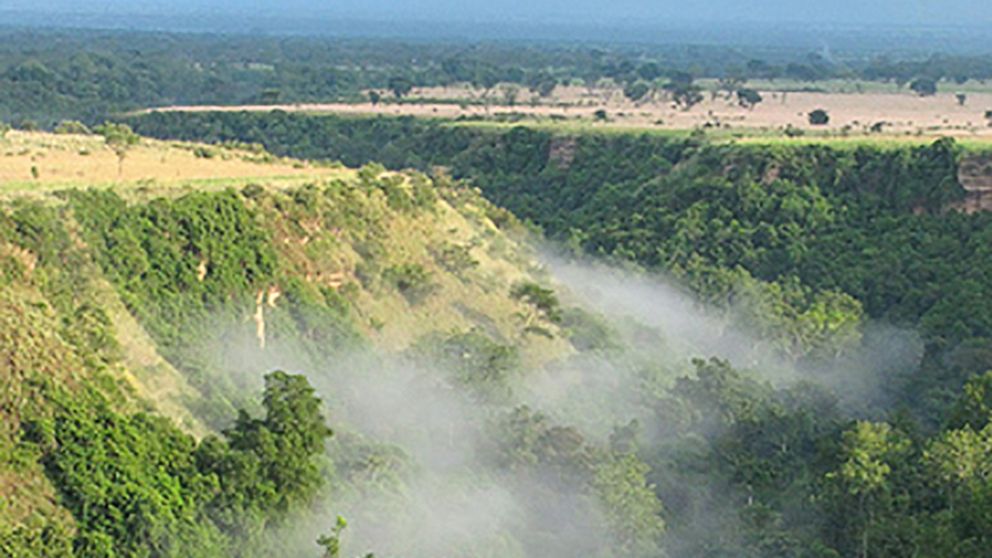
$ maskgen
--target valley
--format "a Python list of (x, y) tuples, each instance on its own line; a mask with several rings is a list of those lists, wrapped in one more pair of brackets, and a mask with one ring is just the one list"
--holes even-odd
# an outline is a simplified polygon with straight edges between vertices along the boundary
[[(293, 34), (0, 28), (0, 557), (573, 558), (737, 557), (750, 558), (985, 557), (992, 540), (992, 131), (992, 60), (979, 47), (901, 50), (853, 33), (842, 47), (811, 49), (726, 38), (711, 44), (396, 38)], [(885, 31), (917, 45), (930, 36), (915, 28)]]

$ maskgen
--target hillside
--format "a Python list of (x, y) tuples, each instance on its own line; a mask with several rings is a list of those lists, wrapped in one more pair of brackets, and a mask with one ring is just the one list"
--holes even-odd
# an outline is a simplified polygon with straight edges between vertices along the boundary
[[(416, 174), (394, 174), (372, 165), (356, 171), (277, 159), (256, 149), (216, 148), (145, 140), (127, 154), (118, 178), (116, 158), (99, 137), (12, 133), (1, 148), (0, 170), (5, 198), (0, 228), (3, 262), (3, 431), (0, 463), (1, 547), (14, 555), (31, 555), (43, 547), (54, 556), (82, 525), (65, 481), (48, 469), (49, 449), (26, 441), (32, 424), (67, 412), (128, 414), (143, 410), (169, 417), (187, 433), (200, 437), (229, 426), (237, 407), (255, 408), (262, 375), (278, 368), (308, 371), (335, 353), (370, 345), (395, 354), (422, 339), (457, 337), (479, 350), (510, 344), (530, 367), (572, 350), (553, 322), (541, 326), (546, 335), (527, 334), (528, 304), (510, 295), (514, 285), (536, 280), (538, 271), (514, 220), (469, 189)], [(37, 178), (22, 175), (28, 165), (38, 168)]]
[[(275, 153), (359, 165), (374, 159), (393, 169), (440, 169), (479, 188), (484, 196), (532, 223), (572, 253), (584, 253), (626, 269), (650, 269), (649, 278), (630, 281), (614, 275), (558, 268), (553, 275), (573, 292), (591, 291), (585, 307), (603, 315), (610, 331), (619, 331), (620, 354), (638, 356), (638, 334), (630, 322), (657, 327), (665, 338), (633, 372), (603, 391), (608, 402), (646, 413), (597, 412), (594, 424), (615, 426), (610, 439), (620, 449), (631, 435), (667, 524), (660, 547), (673, 556), (727, 553), (746, 556), (968, 556), (986, 543), (975, 512), (987, 504), (988, 482), (978, 472), (988, 465), (988, 373), (991, 368), (990, 212), (983, 211), (987, 152), (946, 139), (935, 141), (787, 140), (725, 141), (696, 134), (603, 133), (564, 126), (456, 125), (438, 119), (342, 117), (278, 113), (152, 114), (128, 120), (145, 134), (190, 140), (262, 142)], [(592, 365), (593, 378), (615, 374), (615, 367)], [(686, 371), (688, 358), (716, 356), (724, 360), (698, 361)], [(587, 423), (569, 415), (569, 421), (589, 433)], [(960, 459), (967, 471), (950, 464)]]
[(684, 135), (562, 134), (534, 128), (456, 127), (408, 119), (357, 119), (278, 114), (148, 115), (132, 122), (146, 133), (183, 140), (132, 139), (110, 126), (104, 136), (10, 132), (0, 147), (0, 294), (0, 419), (0, 551), (11, 556), (320, 556), (600, 556), (975, 556), (988, 545), (990, 403), (989, 218), (973, 195), (984, 187), (984, 156), (945, 140), (929, 144), (727, 144)]

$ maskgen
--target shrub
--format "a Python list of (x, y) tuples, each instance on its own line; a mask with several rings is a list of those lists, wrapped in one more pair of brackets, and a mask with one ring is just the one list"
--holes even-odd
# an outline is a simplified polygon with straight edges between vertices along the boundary
[(387, 269), (384, 274), (384, 279), (395, 287), (411, 305), (419, 304), (436, 291), (438, 286), (432, 282), (431, 274), (421, 264), (404, 264)]
[(64, 134), (66, 135), (70, 134), (87, 135), (91, 133), (91, 130), (81, 122), (73, 120), (63, 120), (54, 129), (55, 134)]
[(829, 114), (825, 110), (821, 109), (817, 109), (809, 113), (808, 117), (810, 125), (825, 125), (829, 123), (830, 119)]

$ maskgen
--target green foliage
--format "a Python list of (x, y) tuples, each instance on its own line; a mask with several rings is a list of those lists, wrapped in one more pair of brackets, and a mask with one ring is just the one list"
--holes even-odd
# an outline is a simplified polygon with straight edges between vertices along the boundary
[(401, 98), (410, 93), (413, 88), (413, 84), (408, 78), (398, 76), (389, 79), (388, 83), (388, 87), (397, 99)]
[(739, 105), (745, 108), (752, 108), (762, 102), (763, 98), (759, 92), (753, 89), (745, 88), (736, 90), (736, 94)]
[(226, 529), (233, 529), (246, 536), (254, 536), (259, 521), (276, 520), (310, 499), (323, 482), (315, 458), (323, 453), (325, 440), (331, 435), (321, 413), (321, 403), (304, 377), (278, 371), (266, 375), (263, 400), (264, 418), (252, 418), (246, 411), (240, 411), (235, 424), (224, 432), (227, 444), (216, 438), (208, 438), (196, 449), (195, 460), (199, 469), (218, 478), (221, 482), (215, 497), (209, 504), (210, 512)]
[(815, 109), (808, 114), (808, 120), (811, 125), (821, 126), (828, 124), (830, 120), (830, 116), (825, 110), (821, 109)]
[[(24, 423), (24, 441), (38, 450), (45, 472), (76, 524), (70, 555), (89, 556), (186, 556), (255, 555), (267, 523), (277, 524), (296, 508), (312, 500), (322, 481), (314, 461), (330, 433), (321, 417), (320, 404), (304, 377), (275, 372), (267, 376), (263, 403), (265, 419), (251, 419), (243, 412), (224, 440), (212, 437), (198, 444), (192, 437), (179, 431), (170, 421), (141, 413), (128, 415), (112, 410), (104, 397), (91, 389), (75, 396), (56, 390), (56, 411), (50, 416)], [(35, 542), (4, 537), (0, 544), (17, 544), (11, 548), (29, 549)], [(58, 549), (58, 533), (51, 533), (50, 550)]]
[(643, 81), (636, 81), (629, 84), (624, 88), (623, 92), (625, 96), (632, 101), (637, 102), (643, 100), (651, 90), (651, 88), (649, 84)]
[(479, 263), (471, 254), (472, 247), (468, 245), (449, 243), (445, 243), (439, 249), (435, 249), (433, 255), (438, 264), (447, 271), (459, 277), (464, 279), (465, 273), (477, 267)]
[(931, 78), (922, 77), (912, 80), (909, 86), (911, 90), (918, 94), (920, 96), (932, 96), (936, 94), (938, 89), (937, 82)]
[(93, 132), (84, 124), (76, 120), (63, 120), (52, 130), (57, 134), (74, 134), (87, 135)]
[(414, 356), (430, 364), (436, 364), (453, 374), (453, 378), (460, 384), (467, 387), (482, 398), (499, 397), (507, 395), (512, 388), (511, 379), (514, 374), (519, 371), (520, 359), (517, 349), (512, 346), (499, 344), (480, 332), (474, 330), (462, 333), (456, 333), (446, 336), (438, 334), (428, 336), (419, 340), (413, 349)]
[(542, 318), (554, 323), (561, 322), (561, 313), (559, 300), (552, 289), (542, 287), (536, 283), (528, 282), (524, 282), (516, 285), (511, 289), (510, 296), (534, 307), (540, 314)]
[(624, 556), (650, 556), (659, 554), (659, 545), (666, 526), (662, 518), (662, 505), (653, 491), (653, 487), (647, 483), (646, 476), (650, 471), (650, 467), (633, 455), (613, 457), (598, 466), (592, 483), (599, 496), (614, 538), (618, 554)]
[(140, 137), (126, 124), (106, 122), (94, 129), (96, 133), (103, 136), (106, 144), (115, 154), (118, 159), (118, 174), (122, 173), (123, 162), (129, 150), (140, 142)]
[(383, 279), (395, 287), (411, 305), (420, 304), (437, 291), (438, 285), (433, 282), (431, 273), (419, 264), (403, 264), (388, 268), (383, 273)]
[(105, 409), (76, 408), (58, 415), (52, 424), (37, 427), (33, 430), (50, 432), (51, 438), (35, 440), (46, 449), (46, 470), (72, 513), (80, 529), (74, 546), (81, 555), (107, 555), (213, 556), (225, 551), (226, 544), (219, 530), (203, 518), (200, 509), (202, 498), (211, 492), (211, 480), (197, 473), (192, 458), (194, 442), (163, 420), (141, 415), (123, 417)]
[[(262, 193), (253, 201), (232, 189), (214, 193), (196, 192), (173, 199), (158, 199), (130, 206), (112, 192), (84, 191), (70, 193), (70, 205), (101, 268), (120, 293), (123, 301), (153, 338), (161, 354), (185, 375), (203, 397), (195, 411), (209, 424), (222, 425), (244, 397), (244, 366), (260, 376), (269, 361), (261, 352), (242, 363), (216, 354), (216, 346), (243, 346), (249, 338), (258, 347), (253, 322), (258, 294), (278, 284), (284, 296), (278, 308), (265, 308), (266, 336), (303, 358), (320, 359), (357, 338), (345, 305), (295, 277), (281, 277), (278, 260), (258, 210), (248, 204), (286, 203), (288, 196), (270, 200)], [(325, 206), (314, 201), (314, 212)]]
[(338, 515), (334, 527), (329, 535), (324, 535), (318, 538), (317, 544), (324, 549), (323, 558), (340, 558), (341, 535), (347, 526), (347, 522), (342, 516)]

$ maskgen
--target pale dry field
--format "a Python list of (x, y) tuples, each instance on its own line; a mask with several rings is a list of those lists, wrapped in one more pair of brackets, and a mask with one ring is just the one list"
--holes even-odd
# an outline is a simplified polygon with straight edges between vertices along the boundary
[[(128, 150), (119, 173), (117, 155), (106, 146), (102, 137), (94, 135), (59, 135), (44, 133), (10, 131), (0, 142), (0, 191), (29, 190), (34, 188), (48, 190), (54, 187), (109, 185), (118, 183), (167, 185), (186, 182), (257, 178), (285, 178), (349, 174), (347, 170), (314, 165), (299, 161), (277, 158), (249, 151), (212, 146), (204, 147), (189, 143), (160, 141), (142, 138), (140, 144)], [(194, 150), (199, 147), (208, 151), (211, 157), (197, 156)]]
[[(592, 122), (595, 111), (606, 110), (609, 122), (595, 124), (604, 127), (656, 128), (662, 130), (686, 130), (701, 127), (729, 130), (751, 130), (759, 132), (777, 132), (789, 127), (826, 132), (866, 133), (873, 124), (882, 123), (886, 135), (912, 135), (992, 138), (992, 128), (984, 113), (992, 108), (992, 93), (969, 93), (965, 105), (960, 105), (952, 92), (929, 97), (920, 97), (910, 93), (874, 92), (859, 93), (763, 92), (764, 101), (752, 109), (741, 108), (732, 100), (706, 93), (704, 101), (688, 110), (681, 110), (663, 97), (633, 104), (617, 89), (591, 89), (583, 87), (558, 87), (550, 98), (538, 99), (522, 88), (515, 104), (509, 107), (503, 90), (497, 89), (488, 96), (489, 106), (482, 105), (482, 94), (467, 87), (417, 88), (403, 104), (387, 102), (374, 106), (368, 103), (337, 103), (281, 105), (164, 107), (152, 110), (169, 111), (259, 111), (280, 110), (296, 112), (453, 118), (464, 117), (489, 117), (512, 114), (535, 119), (561, 119)], [(827, 126), (810, 126), (807, 114), (816, 109), (825, 109), (832, 118)]]

